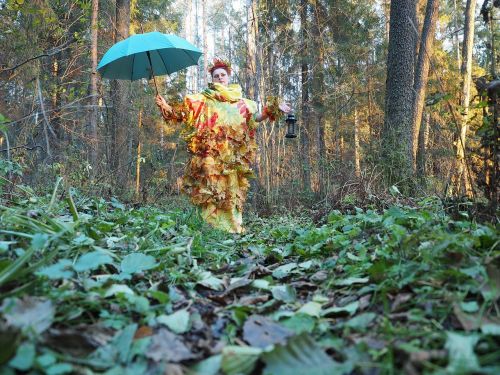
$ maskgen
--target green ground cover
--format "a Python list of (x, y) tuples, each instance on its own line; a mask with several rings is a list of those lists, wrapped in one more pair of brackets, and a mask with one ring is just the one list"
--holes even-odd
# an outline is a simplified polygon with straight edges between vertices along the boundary
[(5, 374), (20, 372), (55, 374), (73, 373), (142, 374), (270, 374), (278, 375), (428, 373), (500, 373), (500, 264), (499, 227), (473, 222), (465, 214), (459, 219), (449, 217), (436, 199), (423, 200), (415, 207), (394, 206), (382, 212), (355, 209), (348, 213), (330, 212), (319, 226), (306, 217), (248, 217), (246, 235), (229, 235), (206, 227), (193, 210), (126, 206), (117, 201), (77, 197), (74, 202), (32, 197), (0, 208), (0, 369)]

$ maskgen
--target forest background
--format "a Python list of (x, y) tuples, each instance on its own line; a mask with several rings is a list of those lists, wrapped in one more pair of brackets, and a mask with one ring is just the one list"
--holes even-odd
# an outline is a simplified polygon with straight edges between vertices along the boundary
[[(0, 373), (211, 374), (429, 374), (500, 374), (500, 249), (498, 211), (498, 152), (500, 0), (443, 0), (239, 0), (0, 0), (0, 348)], [(189, 156), (177, 126), (164, 123), (154, 102), (154, 83), (101, 80), (95, 68), (108, 47), (131, 34), (154, 30), (181, 35), (205, 51), (197, 66), (157, 80), (162, 94), (172, 103), (208, 84), (207, 63), (216, 55), (232, 61), (235, 81), (261, 108), (269, 95), (278, 95), (291, 104), (298, 119), (297, 138), (287, 138), (284, 120), (260, 124), (257, 134), (259, 150), (245, 218), (246, 233), (236, 235), (215, 230), (203, 222), (180, 194), (179, 181)]]
[(411, 195), (468, 196), (495, 206), (498, 199), (498, 127), (494, 112), (498, 118), (498, 38), (500, 31), (498, 1), (465, 1), (307, 0), (294, 1), (264, 0), (231, 1), (179, 0), (102, 0), (44, 1), (2, 0), (0, 4), (0, 131), (0, 187), (10, 189), (9, 181), (43, 191), (52, 186), (58, 176), (63, 176), (67, 184), (87, 193), (103, 196), (118, 196), (126, 201), (154, 202), (179, 193), (179, 180), (188, 156), (176, 126), (164, 123), (154, 103), (154, 85), (144, 80), (133, 82), (101, 80), (95, 69), (99, 59), (110, 46), (131, 34), (156, 30), (183, 36), (204, 50), (199, 65), (173, 75), (158, 78), (162, 91), (171, 102), (203, 88), (209, 80), (205, 69), (212, 56), (228, 57), (235, 69), (233, 81), (242, 85), (247, 97), (264, 104), (267, 95), (278, 95), (293, 105), (298, 121), (298, 139), (286, 139), (283, 120), (261, 126), (257, 135), (260, 151), (254, 167), (257, 175), (249, 201), (262, 212), (280, 207), (291, 208), (304, 205), (331, 206), (338, 203), (361, 204), (377, 202), (389, 191)]

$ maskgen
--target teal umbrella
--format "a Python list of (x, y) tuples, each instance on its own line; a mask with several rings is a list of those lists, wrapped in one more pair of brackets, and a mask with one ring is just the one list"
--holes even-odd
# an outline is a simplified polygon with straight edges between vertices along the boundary
[(158, 75), (170, 74), (192, 65), (197, 65), (198, 60), (202, 53), (198, 48), (181, 37), (171, 34), (165, 34), (158, 32), (151, 32), (147, 33), (133, 35), (128, 38), (113, 45), (105, 54), (102, 58), (97, 68), (102, 77), (112, 79), (123, 79), (132, 81), (143, 78), (151, 79)]

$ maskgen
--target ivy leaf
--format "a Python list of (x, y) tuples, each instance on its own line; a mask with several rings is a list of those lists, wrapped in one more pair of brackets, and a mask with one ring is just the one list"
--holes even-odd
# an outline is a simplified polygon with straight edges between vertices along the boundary
[(35, 249), (36, 250), (40, 250), (44, 247), (48, 240), (48, 236), (49, 235), (45, 234), (38, 233), (34, 235), (31, 242), (31, 247)]
[(180, 334), (187, 332), (190, 328), (190, 314), (186, 309), (182, 309), (177, 311), (172, 314), (168, 315), (161, 315), (157, 317), (157, 321), (162, 324), (166, 325), (171, 331), (175, 333)]
[(51, 280), (62, 279), (67, 279), (71, 278), (74, 274), (72, 270), (67, 268), (71, 267), (72, 263), (69, 259), (60, 259), (58, 262), (50, 266), (43, 268), (35, 273), (40, 276), (45, 276)]
[(104, 297), (108, 297), (116, 295), (120, 293), (126, 294), (129, 295), (135, 295), (134, 291), (129, 287), (127, 285), (121, 284), (113, 284), (106, 292)]
[(500, 336), (500, 324), (491, 323), (481, 324), (481, 330), (483, 334), (487, 335), (491, 335)]
[(478, 359), (474, 351), (474, 347), (479, 340), (479, 335), (473, 335), (467, 336), (452, 332), (447, 332), (447, 341), (445, 346), (449, 354), (449, 361), (447, 369), (448, 373), (459, 374), (472, 373), (480, 368)]
[(376, 313), (367, 312), (369, 313), (365, 313), (358, 315), (346, 322), (346, 326), (354, 329), (363, 330), (367, 328), (373, 321), (376, 317)]
[(282, 301), (286, 303), (290, 303), (295, 302), (296, 298), (296, 292), (294, 288), (292, 286), (288, 285), (279, 285), (271, 288), (271, 290), (273, 297), (277, 300)]
[(121, 263), (121, 270), (123, 273), (127, 273), (131, 274), (140, 272), (154, 268), (157, 266), (154, 256), (147, 255), (140, 253), (131, 253), (124, 258)]
[(8, 325), (20, 328), (24, 330), (32, 330), (37, 333), (42, 333), (51, 326), (54, 319), (55, 309), (51, 301), (28, 296), (21, 299), (5, 299), (1, 308)]
[(312, 301), (303, 305), (297, 312), (298, 313), (309, 315), (314, 317), (318, 317), (320, 316), (321, 308), (321, 304)]
[(31, 343), (24, 343), (19, 346), (15, 356), (9, 363), (10, 366), (18, 370), (22, 371), (26, 371), (30, 369), (33, 365), (35, 358), (36, 353), (35, 346)]
[(212, 275), (212, 273), (208, 271), (204, 271), (199, 274), (199, 278), (200, 278), (197, 283), (211, 289), (218, 291), (222, 291), (224, 288), (224, 282), (220, 279)]
[(92, 251), (94, 252), (87, 253), (83, 255), (78, 259), (73, 267), (75, 271), (80, 272), (88, 271), (96, 269), (102, 265), (107, 264), (112, 264), (113, 262), (112, 258), (107, 254), (101, 251)]
[(222, 359), (222, 355), (221, 354), (215, 355), (208, 358), (200, 362), (189, 369), (187, 375), (218, 375), (220, 371)]
[(342, 307), (333, 307), (326, 309), (321, 312), (321, 316), (336, 315), (334, 314), (346, 313), (352, 316), (357, 310), (359, 308), (359, 304), (358, 300), (348, 304)]
[(227, 346), (223, 348), (222, 354), (221, 367), (225, 375), (247, 375), (251, 373), (255, 367), (255, 365), (262, 351), (261, 349), (257, 348), (241, 346)]
[(277, 268), (273, 271), (272, 276), (278, 279), (282, 279), (288, 277), (292, 270), (293, 271), (296, 267), (297, 269), (297, 263), (292, 262), (294, 263), (289, 263), (284, 265)]
[(349, 286), (355, 284), (361, 284), (366, 283), (370, 280), (367, 278), (362, 278), (354, 277), (350, 277), (350, 278), (339, 280), (335, 282), (335, 285), (342, 286)]

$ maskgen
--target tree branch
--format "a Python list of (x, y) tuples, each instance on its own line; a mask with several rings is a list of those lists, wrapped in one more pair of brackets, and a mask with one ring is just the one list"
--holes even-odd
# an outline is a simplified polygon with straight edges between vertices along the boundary
[(18, 64), (13, 67), (0, 69), (0, 73), (5, 72), (13, 71), (31, 61), (44, 57), (48, 57), (58, 53), (69, 47), (69, 45), (76, 41), (76, 38), (72, 38), (60, 46), (52, 48), (52, 49), (44, 53), (37, 56), (32, 57)]

